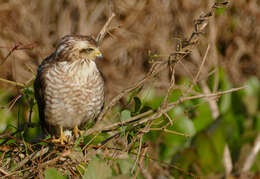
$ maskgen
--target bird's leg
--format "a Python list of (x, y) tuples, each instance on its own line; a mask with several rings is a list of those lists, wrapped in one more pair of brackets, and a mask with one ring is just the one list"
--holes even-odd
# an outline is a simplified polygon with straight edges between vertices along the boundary
[(78, 127), (79, 126), (75, 126), (73, 130), (74, 136), (77, 137), (78, 137), (83, 134), (83, 131), (79, 130)]
[(66, 136), (64, 135), (63, 131), (63, 127), (62, 126), (58, 127), (60, 128), (60, 137), (57, 139), (53, 139), (52, 142), (57, 143), (61, 143), (63, 145), (65, 144), (63, 143), (68, 141)]

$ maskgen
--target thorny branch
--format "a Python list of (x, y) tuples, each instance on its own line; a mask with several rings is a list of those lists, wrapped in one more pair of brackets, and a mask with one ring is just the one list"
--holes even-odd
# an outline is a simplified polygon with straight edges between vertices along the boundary
[(222, 7), (228, 4), (228, 2), (224, 2), (220, 3), (215, 3), (212, 7), (209, 12), (205, 14), (200, 16), (199, 18), (195, 20), (194, 28), (194, 32), (191, 35), (188, 41), (182, 42), (182, 44), (179, 44), (178, 47), (177, 51), (169, 55), (168, 60), (160, 62), (155, 62), (150, 69), (147, 75), (141, 80), (132, 86), (124, 90), (116, 96), (107, 104), (106, 104), (104, 108), (100, 114), (97, 120), (97, 123), (101, 121), (110, 109), (124, 96), (128, 93), (137, 88), (141, 86), (146, 82), (152, 77), (157, 74), (163, 70), (170, 64), (175, 64), (180, 61), (188, 55), (197, 43), (199, 39), (199, 35), (200, 35), (207, 25), (209, 20), (209, 17), (213, 16), (215, 9), (218, 8)]
[[(0, 62), (0, 67), (8, 58), (9, 57), (10, 57), (13, 52), (17, 50), (23, 50), (35, 48), (34, 47), (38, 44), (36, 43), (25, 44), (25, 45), (20, 42), (15, 43), (14, 45), (3, 60)], [(1, 48), (8, 48), (6, 47), (0, 47)]]

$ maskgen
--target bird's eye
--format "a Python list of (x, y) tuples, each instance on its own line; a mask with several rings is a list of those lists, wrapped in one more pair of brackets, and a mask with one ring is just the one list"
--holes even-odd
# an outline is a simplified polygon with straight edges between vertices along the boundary
[(80, 50), (81, 55), (82, 54), (89, 53), (95, 50), (92, 48), (88, 48)]
[(94, 49), (92, 48), (87, 48), (86, 51), (89, 52), (94, 51)]

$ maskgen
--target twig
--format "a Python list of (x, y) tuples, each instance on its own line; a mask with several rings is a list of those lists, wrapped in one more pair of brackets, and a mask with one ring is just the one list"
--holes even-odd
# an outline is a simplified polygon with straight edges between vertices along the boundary
[[(170, 60), (171, 62), (171, 57), (176, 57), (172, 60), (176, 62), (175, 63), (181, 60), (189, 54), (191, 53), (191, 50), (198, 40), (198, 38), (194, 39), (200, 34), (199, 32), (203, 30), (206, 26), (206, 25), (199, 26), (203, 23), (207, 24), (208, 23), (204, 21), (207, 21), (210, 16), (212, 16), (214, 9), (218, 7), (223, 6), (227, 4), (227, 2), (223, 2), (225, 3), (215, 3), (209, 12), (195, 20), (194, 31), (190, 36), (190, 37), (186, 45), (186, 46), (178, 51), (170, 54), (167, 61), (154, 63), (150, 69), (147, 75), (141, 80), (131, 87), (128, 88), (124, 90), (112, 99), (109, 104), (105, 105), (104, 109), (101, 112), (97, 120), (97, 123), (102, 120), (106, 113), (126, 94), (130, 92), (143, 84), (154, 75), (159, 73), (160, 72), (166, 67), (167, 67), (166, 62), (167, 64)], [(103, 28), (100, 33), (103, 32)], [(97, 37), (98, 41), (99, 37)]]
[(213, 69), (212, 71), (208, 72), (208, 74), (204, 76), (203, 76), (199, 79), (197, 80), (200, 81), (205, 80), (206, 79), (210, 76), (217, 72), (217, 69)]
[(161, 110), (161, 108), (165, 108), (167, 106), (168, 98), (170, 94), (170, 93), (173, 88), (175, 84), (175, 71), (176, 63), (172, 64), (169, 64), (170, 71), (171, 75), (170, 85), (165, 96), (160, 108)]
[(135, 126), (137, 126), (152, 120), (154, 120), (160, 117), (163, 113), (167, 112), (173, 108), (177, 105), (185, 101), (195, 99), (203, 98), (207, 98), (216, 97), (221, 95), (230, 93), (236, 91), (246, 88), (246, 86), (243, 87), (235, 88), (228, 90), (215, 93), (211, 94), (203, 94), (192, 96), (178, 98), (180, 99), (175, 102), (169, 103), (167, 108), (163, 109), (159, 114), (159, 112), (152, 115), (146, 118), (142, 119), (135, 124)]
[(141, 152), (142, 146), (142, 140), (143, 136), (140, 137), (138, 152), (137, 155), (136, 160), (132, 169), (131, 171), (132, 175), (134, 171), (138, 162)]
[(92, 136), (91, 140), (80, 150), (83, 151), (90, 145), (93, 140), (94, 142), (94, 140), (99, 134), (100, 133), (96, 134), (93, 138)]
[[(178, 98), (180, 99), (175, 102), (173, 102), (169, 104), (169, 108), (171, 108), (185, 101), (194, 99), (203, 98), (209, 98), (216, 97), (226, 94), (241, 90), (247, 88), (247, 86), (241, 86), (243, 87), (233, 88), (228, 90), (216, 92), (217, 93), (205, 94), (201, 94), (193, 96), (184, 97)], [(168, 110), (167, 108), (166, 110)]]
[(163, 115), (167, 118), (170, 123), (170, 125), (173, 125), (173, 121), (167, 113), (163, 113)]
[[(216, 101), (213, 99), (206, 99), (208, 102), (212, 112), (212, 116), (215, 121), (217, 119), (219, 115), (219, 111)], [(204, 56), (198, 72), (193, 82), (193, 86), (194, 85), (198, 82), (199, 76), (201, 73), (203, 67), (207, 58), (209, 50), (210, 50), (210, 45), (208, 45), (207, 49)], [(211, 92), (205, 81), (206, 80), (203, 80), (199, 83), (201, 84), (203, 93), (208, 94), (212, 93)]]
[(60, 159), (60, 158), (65, 157), (71, 154), (71, 151), (69, 150), (67, 150), (65, 151), (55, 158), (47, 161), (47, 162), (41, 164), (41, 168), (42, 167), (50, 166), (53, 162), (54, 163)]
[[(12, 53), (16, 50), (21, 50), (30, 49), (34, 48), (37, 44), (38, 43), (32, 43), (24, 45), (20, 42), (16, 42), (13, 47), (8, 53), (2, 62), (0, 62), (0, 67), (8, 58), (9, 57), (10, 57)], [(4, 48), (2, 47), (0, 47), (0, 48)]]
[[(219, 110), (217, 103), (215, 99), (206, 99), (209, 104), (212, 114), (213, 119), (216, 120), (219, 116), (220, 115)], [(203, 93), (206, 94), (210, 94), (211, 92), (205, 80), (204, 80), (200, 82), (200, 84), (202, 88)]]
[(143, 117), (153, 113), (153, 110), (148, 110), (150, 111), (147, 111), (136, 116), (130, 118), (126, 120), (115, 123), (106, 127), (104, 127), (104, 131), (105, 129), (106, 131), (112, 128), (118, 127), (118, 126), (127, 124), (135, 121)]
[(90, 135), (96, 132), (103, 132), (111, 130), (114, 130), (122, 126), (130, 123), (137, 122), (137, 125), (139, 125), (149, 121), (155, 119), (159, 117), (163, 114), (167, 112), (177, 105), (185, 101), (194, 99), (203, 98), (208, 98), (220, 96), (224, 94), (232, 93), (232, 92), (241, 90), (247, 88), (247, 86), (242, 86), (244, 87), (235, 88), (229, 89), (231, 90), (221, 91), (216, 93), (208, 94), (201, 94), (193, 96), (184, 97), (178, 98), (180, 99), (176, 101), (168, 104), (168, 107), (160, 111), (162, 112), (158, 113), (158, 112), (150, 116), (140, 120), (141, 121), (137, 120), (140, 119), (142, 117), (153, 113), (153, 110), (150, 110), (137, 116), (131, 118), (127, 120), (119, 122), (100, 128), (93, 128), (86, 131), (85, 131), (84, 135)]
[[(142, 151), (140, 153), (139, 157), (138, 166), (139, 166), (136, 170), (134, 178), (137, 178), (138, 172), (139, 174), (140, 169), (143, 170), (142, 164), (144, 159), (145, 154), (146, 155), (148, 148), (148, 146), (147, 145), (143, 145), (142, 147)], [(151, 178), (150, 175), (148, 178)], [(147, 174), (146, 177), (147, 178)]]
[(198, 79), (204, 65), (208, 55), (208, 53), (210, 49), (210, 44), (209, 46), (208, 44), (207, 49), (204, 56), (201, 64), (197, 73), (196, 77), (195, 77), (193, 82), (196, 83), (197, 83)]
[(158, 66), (159, 64), (163, 64), (161, 63), (154, 63), (147, 75), (141, 80), (137, 82), (137, 83), (130, 87), (124, 90), (112, 99), (108, 105), (106, 105), (99, 115), (98, 120), (97, 118), (97, 123), (101, 121), (105, 115), (120, 99), (128, 93), (137, 88), (141, 86), (147, 81), (155, 74), (156, 74), (161, 71), (166, 67), (165, 63), (162, 63), (165, 65)]
[(229, 176), (231, 172), (233, 167), (232, 163), (232, 159), (231, 157), (229, 148), (227, 144), (226, 144), (224, 149), (223, 162), (225, 170), (225, 174), (227, 178)]
[(15, 167), (11, 170), (12, 172), (17, 170), (24, 166), (26, 163), (32, 159), (33, 160), (43, 155), (48, 152), (50, 148), (48, 147), (45, 148), (39, 151), (35, 152), (28, 156), (16, 165), (16, 167)]
[[(181, 168), (176, 166), (177, 165), (170, 164), (163, 161), (157, 159), (153, 157), (145, 155), (146, 154), (141, 154), (140, 157), (144, 157), (146, 159), (152, 160), (159, 163), (165, 167), (170, 168), (176, 169), (177, 170), (181, 172), (186, 175), (192, 176), (194, 178), (199, 178), (199, 177), (189, 172), (188, 172)], [(107, 147), (107, 149), (121, 151), (123, 150), (121, 149), (111, 147)], [(131, 152), (131, 151), (127, 153), (134, 155), (138, 155), (139, 154), (135, 152)]]
[(25, 64), (25, 65), (29, 71), (30, 71), (33, 76), (34, 79), (36, 76), (36, 74), (32, 67), (28, 64)]
[(21, 83), (8, 80), (1, 78), (0, 77), (0, 81), (6, 83), (10, 84), (24, 88), (25, 86), (25, 85)]
[(5, 169), (0, 168), (0, 172), (5, 175), (11, 175), (9, 173), (4, 170)]
[(201, 72), (207, 58), (205, 58), (209, 55), (208, 54), (210, 48), (210, 44), (209, 46), (208, 44), (207, 49), (204, 55), (203, 59), (201, 63), (198, 71), (195, 77), (195, 79), (194, 77), (191, 85), (190, 85), (188, 89), (187, 88), (182, 96), (184, 96), (189, 92), (190, 92), (194, 85), (198, 84), (197, 83)]
[(96, 41), (99, 45), (100, 43), (103, 39), (105, 36), (107, 32), (108, 27), (110, 24), (112, 20), (115, 16), (115, 13), (112, 13), (112, 14), (109, 18), (105, 24), (96, 38)]
[(190, 136), (190, 135), (175, 131), (170, 130), (163, 128), (150, 128), (150, 130), (155, 131), (162, 131), (168, 133), (170, 133), (176, 135), (185, 136), (183, 137), (189, 138)]
[(246, 161), (242, 169), (242, 172), (245, 173), (249, 171), (256, 158), (256, 156), (258, 153), (260, 149), (260, 133), (259, 133), (256, 139), (252, 150), (249, 154), (249, 155), (246, 160)]
[(161, 110), (161, 112), (154, 113), (154, 114), (150, 116), (143, 119), (139, 119), (142, 118), (139, 116), (143, 116), (142, 117), (153, 113), (153, 110), (150, 110), (145, 113), (146, 114), (143, 113), (137, 116), (131, 118), (127, 120), (115, 123), (108, 126), (106, 126), (100, 129), (96, 128), (91, 130), (91, 129), (86, 131), (85, 135), (89, 135), (96, 132), (100, 132), (117, 129), (119, 127), (130, 123), (137, 122), (136, 124), (139, 125), (148, 122), (148, 121), (156, 119), (162, 115), (162, 114), (167, 112), (177, 105), (185, 101), (195, 99), (204, 98), (208, 98), (217, 97), (226, 94), (241, 90), (246, 88), (248, 86), (243, 86), (243, 87), (228, 89), (230, 90), (222, 91), (210, 94), (201, 94), (193, 96), (184, 97), (178, 98), (180, 99), (176, 101), (168, 104), (167, 108)]
[(18, 49), (19, 45), (20, 44), (15, 44), (14, 46), (8, 53), (4, 59), (0, 64), (0, 65), (4, 64), (4, 63), (13, 52)]

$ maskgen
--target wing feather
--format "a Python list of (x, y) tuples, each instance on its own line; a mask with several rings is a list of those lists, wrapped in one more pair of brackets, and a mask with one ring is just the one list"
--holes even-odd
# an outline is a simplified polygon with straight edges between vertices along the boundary
[(54, 59), (54, 54), (51, 55), (42, 61), (37, 70), (37, 74), (36, 78), (34, 82), (34, 92), (38, 107), (39, 115), (41, 126), (42, 126), (44, 131), (48, 130), (48, 126), (46, 122), (45, 121), (45, 90), (46, 86), (45, 81), (45, 75), (49, 68), (53, 63)]

